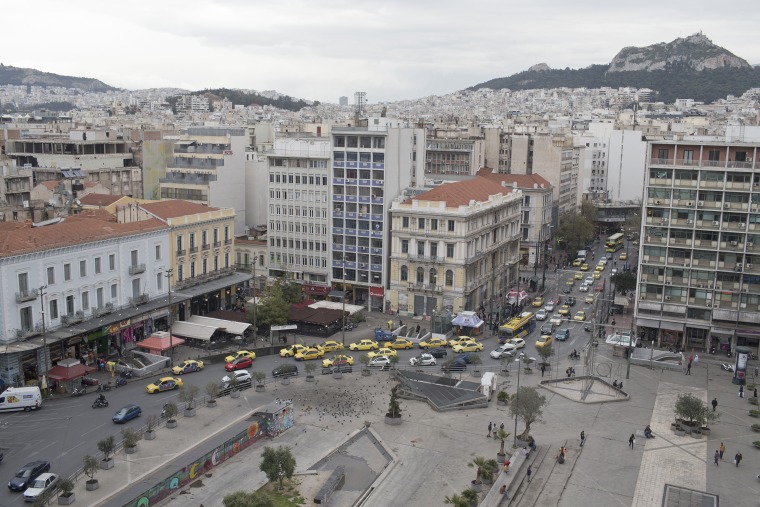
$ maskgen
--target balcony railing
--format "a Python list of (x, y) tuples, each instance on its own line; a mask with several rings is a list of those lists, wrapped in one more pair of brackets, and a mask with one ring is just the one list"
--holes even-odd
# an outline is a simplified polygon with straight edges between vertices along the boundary
[(85, 315), (83, 311), (77, 311), (76, 313), (69, 315), (65, 315), (61, 316), (61, 322), (66, 325), (70, 325), (84, 321)]
[(194, 246), (189, 248), (189, 253), (192, 254), (197, 253), (198, 251), (198, 247), (196, 246)]
[(202, 245), (202, 250), (205, 251), (210, 249), (210, 244), (208, 243)]
[(177, 290), (197, 285), (205, 282), (223, 277), (235, 272), (235, 268), (231, 267), (227, 268), (224, 268), (193, 277), (187, 278), (177, 282), (174, 287)]
[(36, 299), (38, 293), (37, 289), (29, 289), (22, 291), (16, 292), (16, 302), (19, 303)]
[(108, 314), (112, 313), (114, 309), (114, 305), (111, 303), (107, 303), (103, 306), (98, 308), (93, 308), (92, 313), (93, 317), (99, 317)]
[(184, 256), (186, 254), (186, 250), (184, 249), (180, 249), (182, 250), (177, 250), (176, 253), (177, 256)]
[(231, 245), (232, 243), (232, 239), (225, 239), (224, 242), (225, 245)]
[(129, 266), (129, 275), (134, 275), (144, 273), (146, 270), (146, 264), (142, 263), (143, 264), (137, 264)]
[(149, 296), (146, 292), (135, 297), (130, 297), (129, 300), (129, 304), (133, 306), (138, 306), (138, 305), (147, 303), (149, 300)]
[(218, 241), (214, 241), (216, 242), (213, 242), (213, 248), (217, 248), (221, 247), (222, 243)]

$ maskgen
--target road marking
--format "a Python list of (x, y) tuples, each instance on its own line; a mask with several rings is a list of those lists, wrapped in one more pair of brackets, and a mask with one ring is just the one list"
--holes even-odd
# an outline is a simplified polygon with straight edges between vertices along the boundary
[(106, 425), (105, 423), (95, 427), (88, 431), (80, 435), (81, 436), (83, 437), (88, 434), (93, 432)]
[(29, 454), (30, 457), (34, 456), (38, 454), (45, 449), (54, 445), (57, 445), (57, 442), (52, 442), (47, 445), (43, 447), (37, 449), (33, 452)]

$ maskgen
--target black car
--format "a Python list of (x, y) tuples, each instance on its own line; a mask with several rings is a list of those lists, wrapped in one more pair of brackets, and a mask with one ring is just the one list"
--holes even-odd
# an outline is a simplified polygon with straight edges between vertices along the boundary
[(460, 356), (449, 361), (442, 366), (442, 371), (447, 372), (459, 372), (463, 371), (467, 368), (467, 364)]
[(334, 363), (332, 366), (326, 368), (322, 368), (322, 375), (328, 374), (337, 373), (352, 373), (352, 365), (351, 365), (344, 361)]
[(31, 462), (22, 467), (9, 482), (8, 485), (9, 489), (13, 491), (23, 491), (41, 474), (50, 471), (50, 462), (41, 460)]
[(572, 307), (573, 306), (576, 304), (576, 298), (573, 296), (569, 296), (567, 299), (566, 304), (567, 304)]
[(279, 366), (272, 370), (272, 376), (276, 378), (279, 377), (283, 377), (298, 376), (298, 367), (293, 364), (284, 364)]
[(547, 334), (552, 334), (552, 333), (554, 329), (554, 325), (550, 323), (545, 323), (541, 328), (540, 332), (542, 335)]
[(442, 358), (446, 356), (447, 356), (447, 351), (446, 349), (442, 347), (432, 349), (428, 350), (428, 353), (432, 355), (433, 357), (438, 358)]
[(464, 354), (460, 354), (453, 360), (463, 362), (466, 364), (470, 364), (472, 360), (473, 356), (472, 354), (468, 353), (462, 353)]

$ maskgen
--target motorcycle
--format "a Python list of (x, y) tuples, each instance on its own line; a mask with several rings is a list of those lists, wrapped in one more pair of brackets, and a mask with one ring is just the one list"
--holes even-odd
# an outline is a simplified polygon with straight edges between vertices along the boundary
[(721, 367), (724, 371), (728, 371), (733, 372), (735, 371), (735, 367), (733, 364), (723, 363), (722, 362)]
[(79, 396), (86, 394), (86, 389), (83, 385), (82, 387), (74, 389), (71, 394), (72, 397)]
[(111, 390), (111, 385), (110, 381), (106, 384), (104, 384), (98, 385), (96, 392), (109, 391)]
[(128, 379), (133, 377), (133, 374), (131, 370), (125, 370), (120, 372), (120, 377), (123, 378)]
[(115, 387), (118, 388), (118, 387), (127, 385), (127, 380), (124, 378), (119, 377), (121, 378), (115, 378)]
[(103, 398), (98, 398), (93, 402), (92, 407), (93, 409), (98, 408), (104, 408), (109, 406), (109, 404), (107, 400)]
[(712, 346), (710, 349), (710, 354), (715, 355), (716, 350), (715, 346)]
[(568, 359), (577, 360), (581, 359), (580, 358), (580, 354), (576, 353), (571, 353), (568, 355)]

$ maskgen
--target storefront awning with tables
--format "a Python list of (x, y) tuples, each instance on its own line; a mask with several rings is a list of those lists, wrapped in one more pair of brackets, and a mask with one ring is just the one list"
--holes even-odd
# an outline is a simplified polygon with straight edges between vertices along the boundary
[(198, 340), (209, 341), (218, 328), (214, 326), (210, 326), (184, 321), (177, 321), (172, 324), (171, 329), (173, 335)]
[(142, 348), (147, 349), (151, 351), (160, 353), (173, 347), (179, 346), (185, 343), (185, 340), (176, 336), (171, 336), (166, 332), (155, 332), (148, 338), (136, 343), (136, 346)]
[(250, 323), (207, 317), (194, 315), (188, 318), (186, 322), (205, 326), (213, 327), (229, 334), (242, 336), (245, 332), (245, 331), (251, 327)]
[(79, 361), (75, 359), (67, 359), (61, 361), (47, 372), (47, 376), (50, 380), (63, 382), (73, 380), (84, 376), (97, 370), (96, 368), (90, 367), (83, 364)]

